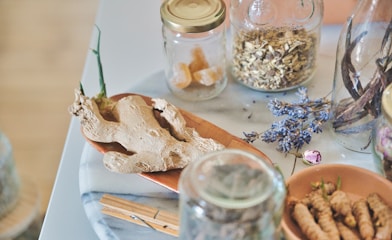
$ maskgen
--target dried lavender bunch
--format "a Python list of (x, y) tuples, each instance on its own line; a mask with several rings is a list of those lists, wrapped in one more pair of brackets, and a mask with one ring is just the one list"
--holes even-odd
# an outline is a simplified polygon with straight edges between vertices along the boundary
[(307, 88), (303, 87), (300, 87), (296, 94), (299, 98), (298, 102), (289, 103), (275, 99), (270, 100), (268, 107), (272, 114), (277, 117), (286, 116), (284, 119), (273, 122), (270, 129), (260, 133), (253, 131), (249, 133), (244, 133), (245, 138), (244, 140), (251, 143), (258, 139), (268, 143), (278, 142), (277, 150), (281, 152), (287, 153), (294, 149), (299, 150), (305, 143), (309, 144), (313, 133), (322, 133), (322, 125), (329, 119), (330, 105), (330, 101), (326, 98), (318, 98), (314, 100), (310, 100), (307, 92)]

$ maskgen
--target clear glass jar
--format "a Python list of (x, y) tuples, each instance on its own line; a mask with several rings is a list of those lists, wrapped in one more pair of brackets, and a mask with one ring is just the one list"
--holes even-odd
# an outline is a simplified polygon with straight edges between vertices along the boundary
[(246, 86), (256, 90), (272, 92), (286, 90), (294, 88), (309, 81), (314, 75), (316, 67), (316, 61), (319, 45), (321, 24), (323, 16), (323, 0), (233, 0), (231, 4), (231, 15), (230, 13), (233, 40), (232, 43), (232, 74), (235, 79)]
[(0, 129), (0, 218), (5, 215), (14, 208), (19, 198), (20, 180), (18, 175), (14, 164), (13, 153), (11, 144), (8, 139)]
[(379, 164), (381, 171), (388, 180), (392, 181), (392, 83), (384, 90), (382, 97), (381, 103), (382, 115), (378, 118), (376, 127), (374, 128), (373, 135), (373, 148), (374, 156)]
[(168, 0), (163, 3), (161, 7), (161, 17), (163, 25), (162, 29), (166, 59), (165, 73), (168, 87), (174, 95), (182, 99), (194, 101), (212, 99), (221, 93), (227, 85), (226, 68), (225, 24), (226, 8), (224, 3), (220, 0), (196, 0), (192, 1), (184, 0)]
[(332, 97), (331, 120), (330, 118), (331, 128), (336, 140), (348, 149), (355, 151), (366, 153), (371, 153), (371, 140), (372, 130), (375, 124), (377, 118), (381, 113), (381, 98), (383, 90), (392, 80), (390, 76), (392, 59), (392, 0), (360, 0), (357, 4), (352, 14), (342, 29), (338, 43)]
[(226, 149), (226, 150), (210, 153), (192, 163), (185, 168), (181, 175), (179, 183), (180, 199), (180, 239), (185, 240), (199, 239), (204, 240), (244, 240), (279, 239), (281, 231), (280, 224), (283, 209), (286, 190), (283, 178), (274, 167), (261, 158), (242, 150)]

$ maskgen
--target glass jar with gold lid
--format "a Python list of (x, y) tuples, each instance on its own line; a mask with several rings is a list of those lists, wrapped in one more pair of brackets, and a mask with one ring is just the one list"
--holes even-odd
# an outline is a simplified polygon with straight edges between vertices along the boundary
[(160, 10), (162, 23), (162, 30), (166, 60), (165, 73), (168, 87), (174, 95), (182, 99), (194, 101), (205, 100), (215, 97), (221, 93), (227, 84), (227, 80), (225, 66), (226, 55), (225, 38), (225, 26), (224, 22), (226, 14), (226, 8), (224, 3), (220, 0), (167, 0), (162, 5)]

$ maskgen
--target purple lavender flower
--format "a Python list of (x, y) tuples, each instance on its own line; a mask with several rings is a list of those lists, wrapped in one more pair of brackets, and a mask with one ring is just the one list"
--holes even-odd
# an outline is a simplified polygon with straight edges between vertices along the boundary
[(307, 119), (309, 112), (308, 110), (302, 107), (298, 106), (294, 107), (287, 112), (289, 113), (287, 113), (290, 117), (298, 119)]
[(244, 136), (246, 137), (246, 141), (250, 143), (251, 143), (258, 139), (259, 137), (259, 133), (258, 133), (254, 131), (250, 132), (252, 133), (247, 133), (243, 132)]
[(268, 104), (267, 105), (268, 109), (271, 111), (274, 116), (281, 116), (287, 114), (287, 109), (286, 109), (284, 104), (280, 101), (275, 98), (275, 99), (270, 100)]
[(267, 143), (278, 142), (277, 150), (286, 153), (293, 149), (299, 150), (305, 144), (309, 144), (313, 133), (322, 133), (322, 125), (329, 119), (330, 101), (325, 98), (318, 98), (314, 100), (310, 100), (307, 93), (307, 88), (301, 86), (296, 93), (299, 98), (299, 102), (290, 103), (279, 100), (275, 98), (270, 100), (267, 107), (275, 117), (286, 116), (284, 119), (273, 122), (270, 129), (261, 133), (253, 132), (250, 134), (244, 133), (246, 141), (251, 142), (255, 141), (258, 138)]
[(307, 88), (303, 87), (299, 87), (296, 94), (298, 97), (299, 95), (300, 101), (298, 102), (303, 103), (307, 103), (309, 102), (309, 98), (307, 92)]
[(317, 133), (321, 133), (322, 131), (322, 126), (323, 122), (317, 120), (313, 120), (309, 125), (309, 128), (313, 131), (311, 132)]

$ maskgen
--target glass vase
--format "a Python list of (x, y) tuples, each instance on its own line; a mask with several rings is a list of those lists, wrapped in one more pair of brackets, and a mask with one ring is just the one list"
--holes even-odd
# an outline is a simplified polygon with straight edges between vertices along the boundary
[(391, 68), (392, 62), (392, 0), (361, 0), (357, 4), (353, 12), (342, 29), (338, 43), (332, 97), (331, 122), (331, 128), (338, 142), (350, 150), (362, 152), (371, 153), (371, 133), (377, 119), (381, 112), (381, 99), (382, 93), (385, 88), (392, 80), (392, 72)]

